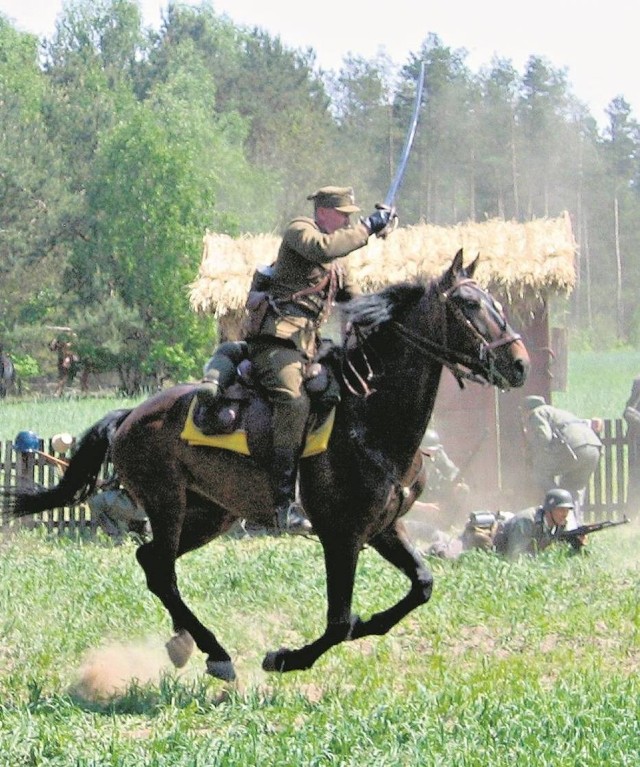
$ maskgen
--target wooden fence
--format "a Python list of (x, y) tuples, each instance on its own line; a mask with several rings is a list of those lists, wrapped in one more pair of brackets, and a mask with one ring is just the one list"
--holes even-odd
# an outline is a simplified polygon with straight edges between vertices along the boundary
[[(629, 474), (628, 443), (625, 433), (625, 424), (621, 419), (605, 420), (603, 438), (604, 450), (599, 465), (588, 487), (584, 512), (585, 522), (608, 518), (619, 519), (628, 512), (637, 512), (640, 508), (639, 498), (630, 504), (628, 497), (628, 478)], [(39, 453), (20, 453), (15, 450), (12, 441), (0, 442), (0, 489), (46, 487), (51, 487), (60, 480), (62, 469), (54, 462), (64, 460), (64, 455), (55, 453), (50, 440), (43, 442)], [(16, 520), (3, 510), (0, 516), (0, 531), (19, 525), (31, 527), (44, 526), (51, 532), (60, 534), (71, 533), (94, 534), (97, 527), (97, 520), (93, 518), (87, 503), (54, 510)], [(102, 470), (102, 477), (108, 478), (111, 468), (106, 462)]]
[(604, 429), (601, 437), (604, 448), (598, 467), (591, 480), (588, 488), (585, 507), (585, 521), (598, 520), (606, 518), (620, 518), (625, 514), (636, 513), (640, 508), (639, 499), (631, 499), (628, 494), (629, 480), (629, 444), (625, 433), (626, 425), (622, 419), (604, 420)]
[[(57, 484), (64, 470), (65, 458), (64, 454), (56, 453), (50, 440), (41, 440), (38, 452), (21, 453), (14, 448), (13, 441), (0, 442), (0, 489), (8, 490), (18, 488), (30, 490), (37, 488), (48, 488)], [(0, 530), (6, 531), (20, 527), (33, 528), (43, 526), (51, 533), (94, 535), (97, 527), (97, 521), (93, 519), (87, 503), (64, 507), (17, 519), (4, 510), (0, 500)], [(107, 478), (110, 467), (105, 463), (100, 476)]]

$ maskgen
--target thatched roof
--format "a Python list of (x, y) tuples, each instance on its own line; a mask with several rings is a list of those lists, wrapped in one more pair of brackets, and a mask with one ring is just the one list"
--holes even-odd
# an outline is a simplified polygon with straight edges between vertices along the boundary
[[(476, 276), (479, 281), (514, 302), (529, 303), (540, 295), (568, 294), (575, 285), (575, 261), (576, 245), (567, 213), (557, 218), (537, 219), (526, 223), (498, 220), (441, 227), (424, 224), (399, 228), (384, 240), (372, 238), (367, 246), (349, 255), (349, 264), (363, 291), (377, 291), (388, 284), (418, 277), (432, 278), (442, 273), (459, 248), (463, 247), (467, 263), (479, 253), (480, 261)], [(204, 238), (204, 251), (197, 279), (190, 287), (190, 302), (194, 311), (213, 314), (218, 318), (239, 314), (243, 308), (253, 271), (260, 265), (271, 263), (276, 257), (280, 241), (277, 235), (245, 236), (235, 239), (228, 236), (207, 232)]]

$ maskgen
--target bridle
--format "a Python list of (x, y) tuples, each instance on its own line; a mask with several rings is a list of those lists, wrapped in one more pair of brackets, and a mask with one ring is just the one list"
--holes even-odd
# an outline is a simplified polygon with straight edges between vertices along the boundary
[[(423, 355), (447, 368), (456, 379), (460, 387), (464, 388), (464, 380), (484, 384), (498, 381), (502, 389), (510, 389), (510, 384), (496, 368), (496, 349), (513, 343), (521, 339), (521, 335), (511, 331), (503, 315), (494, 304), (492, 308), (497, 316), (503, 335), (492, 341), (487, 341), (465, 314), (460, 307), (450, 300), (454, 297), (464, 285), (476, 287), (485, 296), (477, 282), (470, 278), (464, 278), (447, 290), (436, 289), (439, 304), (442, 308), (443, 320), (446, 320), (446, 311), (449, 310), (462, 326), (466, 328), (479, 343), (478, 358), (451, 348), (447, 341), (447, 322), (442, 322), (443, 336), (440, 342), (423, 337), (396, 320), (392, 320), (389, 324), (394, 331), (410, 343)], [(346, 353), (345, 359), (349, 372), (357, 381), (361, 391), (351, 385), (347, 376), (342, 376), (350, 392), (366, 398), (375, 391), (368, 385), (375, 374), (364, 349), (368, 336), (358, 326), (352, 326), (349, 332), (356, 337), (356, 346), (359, 350), (366, 367), (366, 376), (360, 375)], [(480, 364), (481, 370), (478, 374), (472, 370)]]

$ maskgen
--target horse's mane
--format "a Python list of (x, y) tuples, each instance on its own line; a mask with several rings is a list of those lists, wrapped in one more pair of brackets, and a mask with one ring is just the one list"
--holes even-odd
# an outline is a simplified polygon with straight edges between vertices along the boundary
[(407, 308), (416, 304), (434, 284), (420, 280), (413, 282), (406, 282), (390, 285), (378, 293), (361, 295), (354, 298), (342, 306), (343, 313), (349, 325), (358, 327), (366, 333), (376, 330), (391, 320), (396, 318)]
[[(379, 330), (393, 320), (401, 317), (404, 311), (414, 306), (429, 292), (435, 289), (436, 281), (428, 282), (419, 278), (414, 281), (408, 281), (391, 285), (376, 293), (359, 295), (340, 305), (344, 319), (351, 330), (357, 329), (360, 337), (367, 338), (375, 331)], [(328, 343), (321, 350), (317, 359), (332, 368), (335, 374), (341, 377), (341, 371), (347, 351), (347, 344)], [(352, 334), (348, 331), (348, 337)]]

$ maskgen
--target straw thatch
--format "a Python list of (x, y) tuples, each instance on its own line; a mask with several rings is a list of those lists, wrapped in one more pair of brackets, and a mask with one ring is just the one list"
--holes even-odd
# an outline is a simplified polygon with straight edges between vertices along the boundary
[[(466, 262), (480, 254), (480, 264), (475, 276), (481, 283), (502, 294), (510, 301), (528, 305), (539, 300), (539, 295), (568, 294), (574, 286), (576, 245), (567, 213), (557, 218), (537, 219), (526, 223), (498, 220), (441, 227), (424, 224), (399, 228), (384, 240), (372, 238), (367, 246), (348, 255), (348, 263), (363, 291), (376, 291), (389, 284), (419, 277), (432, 278), (442, 273), (460, 247), (464, 249)], [(235, 325), (243, 309), (252, 274), (256, 267), (275, 260), (280, 241), (277, 235), (245, 236), (235, 239), (228, 236), (207, 232), (204, 238), (204, 251), (197, 279), (190, 287), (190, 303), (195, 312), (212, 313), (225, 324)]]

